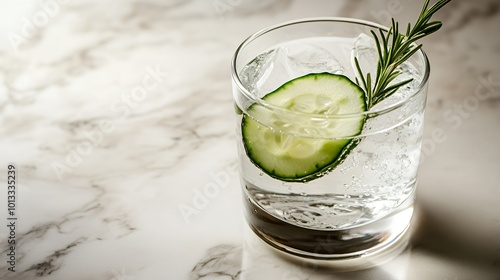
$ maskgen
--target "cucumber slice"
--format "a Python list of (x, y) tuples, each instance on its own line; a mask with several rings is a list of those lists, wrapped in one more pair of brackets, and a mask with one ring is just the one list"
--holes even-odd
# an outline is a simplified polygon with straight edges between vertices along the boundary
[[(312, 118), (299, 114), (290, 114), (286, 115), (275, 113), (257, 104), (253, 104), (248, 109), (242, 120), (242, 131), (243, 141), (246, 153), (254, 164), (267, 174), (282, 181), (295, 182), (303, 182), (318, 178), (342, 162), (351, 149), (357, 145), (357, 140), (347, 137), (359, 135), (363, 127), (365, 118), (361, 116), (334, 119)], [(270, 104), (301, 113), (325, 115), (358, 113), (366, 111), (365, 98), (363, 90), (345, 76), (326, 73), (317, 73), (300, 77), (286, 83), (276, 90), (266, 95), (263, 99)], [(264, 125), (255, 120), (262, 120), (271, 126)]]

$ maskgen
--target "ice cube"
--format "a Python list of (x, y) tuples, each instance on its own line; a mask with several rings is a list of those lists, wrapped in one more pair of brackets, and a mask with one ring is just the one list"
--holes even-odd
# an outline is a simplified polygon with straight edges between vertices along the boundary
[(413, 94), (416, 91), (422, 80), (422, 76), (416, 68), (409, 62), (405, 62), (396, 69), (402, 72), (391, 84), (395, 84), (403, 81), (412, 79), (412, 81), (399, 89), (395, 95), (402, 100), (407, 98), (409, 94)]
[(281, 47), (269, 51), (258, 56), (243, 68), (240, 75), (243, 85), (252, 93), (260, 97), (262, 97), (276, 89), (291, 79), (289, 75), (291, 71), (289, 65), (289, 59), (285, 52), (287, 51)]
[(249, 91), (261, 97), (273, 91), (285, 83), (295, 78), (312, 73), (316, 73), (327, 72), (335, 74), (343, 74), (344, 68), (332, 53), (316, 45), (302, 42), (303, 43), (295, 43), (282, 46), (262, 54), (258, 56), (243, 68), (240, 74), (240, 77), (243, 84)]
[(356, 69), (355, 60), (353, 59), (357, 58), (364, 77), (366, 78), (367, 73), (370, 73), (373, 81), (375, 80), (377, 68), (379, 57), (374, 38), (362, 32), (356, 39), (351, 53), (351, 62), (356, 76), (359, 80), (360, 77)]
[(392, 85), (403, 81), (412, 79), (411, 82), (399, 88), (398, 91), (393, 94), (381, 102), (377, 105), (382, 107), (399, 102), (403, 100), (406, 100), (417, 91), (420, 84), (422, 80), (422, 76), (418, 70), (409, 62), (405, 62), (396, 68), (402, 73), (394, 80), (389, 84)]
[(288, 68), (292, 76), (301, 76), (313, 73), (319, 73), (326, 72), (334, 74), (344, 74), (344, 68), (335, 56), (327, 50), (321, 47), (311, 44), (296, 44), (287, 47), (286, 52), (288, 59)]
[(279, 49), (275, 49), (261, 54), (255, 58), (250, 62), (241, 70), (240, 74), (240, 78), (243, 85), (250, 92), (256, 94), (257, 89), (259, 85), (265, 82), (267, 76), (269, 76), (268, 72), (274, 67), (273, 63), (278, 55)]

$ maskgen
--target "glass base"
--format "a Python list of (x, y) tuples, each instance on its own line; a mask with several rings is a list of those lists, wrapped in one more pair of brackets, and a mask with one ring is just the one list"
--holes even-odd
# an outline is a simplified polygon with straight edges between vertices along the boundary
[(247, 221), (250, 227), (260, 238), (273, 247), (290, 254), (306, 258), (328, 260), (347, 260), (379, 254), (394, 247), (406, 246), (404, 239), (408, 230), (413, 214), (414, 196), (410, 197), (390, 214), (373, 222), (359, 226), (341, 230), (326, 230), (310, 229), (289, 223), (269, 214), (249, 198), (244, 198), (244, 210)]

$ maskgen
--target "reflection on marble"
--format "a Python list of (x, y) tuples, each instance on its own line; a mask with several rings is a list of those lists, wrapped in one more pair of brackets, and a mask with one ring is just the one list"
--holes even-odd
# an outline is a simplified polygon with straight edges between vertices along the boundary
[(209, 249), (205, 257), (198, 262), (190, 273), (190, 279), (196, 280), (199, 279), (210, 279), (225, 278), (234, 280), (240, 278), (241, 270), (241, 264), (242, 250), (241, 246), (222, 244)]
[[(253, 32), (272, 24), (301, 17), (324, 16), (355, 17), (384, 22), (388, 14), (402, 20), (413, 19), (419, 11), (420, 1), (402, 0), (369, 1), (283, 0), (262, 1), (196, 0), (131, 0), (115, 1), (18, 0), (0, 2), (0, 151), (0, 184), (6, 183), (7, 163), (14, 162), (18, 168), (16, 247), (16, 272), (7, 271), (6, 255), (9, 250), (6, 226), (0, 227), (0, 279), (72, 279), (76, 280), (97, 279), (115, 280), (138, 279), (333, 279), (319, 270), (312, 271), (272, 252), (248, 231), (242, 217), (239, 180), (233, 166), (236, 156), (229, 67), (229, 61), (238, 44)], [(426, 127), (425, 158), (419, 176), (418, 198), (421, 215), (410, 249), (391, 261), (366, 271), (335, 274), (336, 279), (497, 279), (500, 274), (500, 172), (500, 130), (500, 40), (498, 36), (500, 2), (496, 0), (453, 1), (448, 9), (436, 15), (446, 23), (440, 34), (424, 41), (432, 66)], [(436, 130), (446, 133), (446, 142), (431, 141)], [(7, 209), (6, 191), (0, 193), (0, 208)], [(2, 219), (6, 222), (6, 211), (2, 210)]]

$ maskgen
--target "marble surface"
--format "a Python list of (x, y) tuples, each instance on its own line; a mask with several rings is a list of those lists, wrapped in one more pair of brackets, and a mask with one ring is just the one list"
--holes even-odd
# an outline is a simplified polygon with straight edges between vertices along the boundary
[[(326, 1), (164, 0), (82, 1), (72, 0), (14, 1), (2, 0), (0, 4), (0, 183), (0, 205), (2, 222), (8, 225), (7, 200), (7, 165), (14, 162), (17, 172), (15, 273), (8, 270), (8, 226), (0, 226), (0, 279), (104, 279), (108, 280), (157, 279), (500, 279), (500, 38), (500, 2), (496, 0), (454, 1), (436, 17), (446, 23), (439, 35), (423, 40), (432, 65), (422, 165), (419, 174), (418, 217), (410, 247), (391, 261), (363, 271), (345, 272), (283, 257), (269, 249), (248, 230), (242, 216), (239, 181), (235, 167), (236, 154), (230, 80), (229, 61), (238, 44), (250, 34), (268, 25), (301, 17), (328, 16), (354, 17), (386, 23), (389, 15), (402, 21), (414, 19), (422, 1), (400, 0), (370, 1)], [(208, 189), (211, 197), (204, 199), (199, 194)]]

